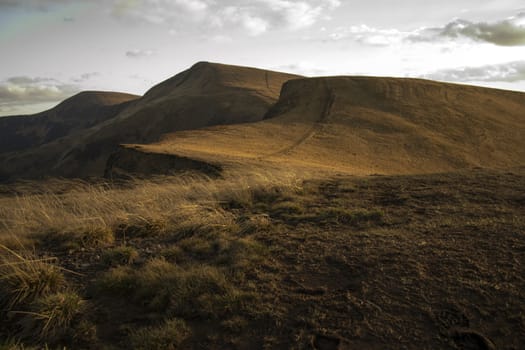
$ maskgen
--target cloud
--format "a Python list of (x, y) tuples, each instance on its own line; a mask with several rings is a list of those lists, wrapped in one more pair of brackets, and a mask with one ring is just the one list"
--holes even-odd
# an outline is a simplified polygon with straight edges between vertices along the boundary
[(525, 12), (521, 12), (515, 16), (499, 21), (490, 23), (486, 22), (473, 22), (462, 19), (457, 19), (449, 23), (442, 27), (427, 29), (409, 38), (414, 41), (429, 41), (438, 40), (443, 38), (451, 40), (465, 38), (480, 42), (485, 42), (500, 46), (525, 46)]
[(125, 55), (130, 58), (141, 58), (148, 57), (154, 55), (155, 52), (151, 50), (146, 50), (134, 49), (136, 50), (131, 50), (126, 52)]
[(417, 33), (417, 31), (407, 32), (400, 31), (396, 29), (384, 29), (371, 27), (363, 24), (347, 27), (340, 27), (329, 35), (330, 39), (336, 41), (346, 39), (350, 39), (363, 44), (374, 46), (386, 46), (402, 42), (407, 38)]
[(307, 76), (324, 76), (328, 75), (328, 71), (321, 69), (319, 69), (319, 65), (312, 62), (302, 61), (300, 62), (292, 63), (275, 67), (271, 67), (277, 71), (287, 72)]
[(463, 67), (452, 69), (440, 70), (430, 74), (423, 76), (423, 78), (445, 81), (464, 82), (514, 82), (525, 81), (525, 61), (515, 61), (501, 64), (486, 65), (477, 67)]
[(80, 76), (72, 78), (71, 81), (75, 82), (76, 83), (83, 83), (101, 75), (99, 72), (91, 72), (89, 73), (85, 73), (80, 75)]
[[(258, 35), (274, 29), (287, 29), (296, 30), (310, 26), (322, 19), (328, 18), (330, 12), (341, 5), (341, 0), (198, 0), (92, 0), (89, 4), (94, 4), (104, 12), (111, 13), (114, 17), (131, 22), (141, 21), (146, 23), (171, 25), (173, 32), (184, 33), (190, 28), (198, 27), (201, 32), (210, 32), (220, 30), (237, 30), (242, 29), (248, 35)], [(71, 0), (0, 0), (0, 9), (16, 8), (35, 11), (48, 10), (54, 7), (58, 8), (71, 3)], [(69, 20), (73, 18), (65, 17)]]
[(232, 24), (239, 25), (245, 29), (249, 34), (254, 36), (259, 35), (267, 31), (270, 25), (268, 21), (243, 9), (238, 7), (231, 6), (225, 8), (220, 12), (218, 17), (214, 19), (213, 23), (219, 27), (223, 27), (228, 24)]
[(172, 33), (182, 32), (191, 24), (199, 24), (201, 29), (208, 30), (237, 30), (241, 28), (249, 35), (259, 35), (273, 29), (288, 29), (295, 30), (310, 26), (322, 19), (327, 18), (328, 13), (341, 5), (341, 0), (303, 0), (299, 1), (289, 0), (226, 0), (222, 1), (210, 0), (144, 0), (140, 1), (122, 0), (116, 3), (113, 9), (113, 13), (117, 18), (136, 20), (159, 24), (169, 24), (177, 27), (172, 29)]
[(363, 24), (346, 27), (341, 27), (337, 29), (328, 36), (332, 40), (338, 40), (349, 39), (363, 44), (375, 46), (385, 46), (403, 43), (444, 43), (459, 40), (472, 40), (478, 42), (482, 42), (489, 43), (500, 46), (525, 46), (525, 12), (521, 12), (516, 15), (503, 20), (491, 23), (485, 22), (473, 22), (462, 19), (457, 19), (441, 27), (425, 28), (417, 28), (410, 31), (401, 31), (397, 29), (374, 28)]
[(45, 11), (49, 9), (50, 7), (54, 6), (58, 6), (67, 4), (71, 2), (70, 0), (26, 0), (22, 1), (18, 0), (0, 0), (0, 8), (21, 8), (29, 10)]
[(52, 78), (33, 77), (21, 76), (16, 76), (0, 81), (0, 110), (13, 109), (17, 107), (48, 102), (58, 102), (75, 94), (80, 90), (78, 86), (71, 84), (62, 83)]

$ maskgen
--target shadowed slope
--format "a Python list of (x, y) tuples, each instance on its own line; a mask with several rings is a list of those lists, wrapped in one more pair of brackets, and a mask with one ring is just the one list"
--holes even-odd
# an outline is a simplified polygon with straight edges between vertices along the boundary
[(41, 145), (77, 131), (87, 128), (113, 117), (121, 111), (132, 101), (140, 97), (130, 94), (111, 92), (84, 91), (64, 101), (52, 109), (37, 114), (26, 116), (10, 116), (0, 118), (0, 153), (16, 151)]
[(410, 79), (355, 77), (332, 77), (291, 80), (284, 85), (280, 100), (269, 112), (265, 121), (255, 123), (176, 133), (156, 144), (137, 147), (145, 151), (174, 154), (213, 162), (268, 161), (300, 166), (304, 165), (362, 174), (430, 173), (474, 166), (489, 167), (504, 167), (525, 164), (525, 94), (515, 92)]
[(154, 87), (143, 96), (118, 114), (116, 117), (96, 125), (75, 137), (68, 137), (22, 153), (12, 154), (0, 160), (3, 166), (4, 178), (15, 177), (65, 176), (72, 177), (102, 176), (110, 154), (117, 150), (120, 143), (145, 143), (157, 141), (163, 133), (181, 130), (189, 130), (213, 125), (250, 122), (262, 120), (269, 107), (278, 99), (280, 88), (284, 82), (297, 76), (251, 68), (224, 65), (204, 62), (199, 62), (189, 69)]

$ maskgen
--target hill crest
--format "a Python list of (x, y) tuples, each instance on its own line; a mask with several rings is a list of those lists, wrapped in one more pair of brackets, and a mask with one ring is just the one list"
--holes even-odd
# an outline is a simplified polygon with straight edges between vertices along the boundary
[[(71, 177), (103, 176), (107, 160), (121, 143), (148, 143), (158, 141), (164, 134), (177, 131), (197, 129), (210, 126), (252, 122), (262, 120), (267, 111), (278, 99), (283, 82), (299, 76), (252, 68), (201, 62), (150, 89), (144, 96), (133, 101), (120, 110), (111, 118), (96, 124), (79, 134), (65, 137), (58, 141), (47, 143), (38, 149), (28, 149), (18, 154), (10, 154), (0, 160), (6, 177), (23, 175), (29, 177), (35, 177), (55, 175)], [(38, 162), (39, 167), (33, 166)]]
[(212, 163), (232, 164), (265, 160), (274, 163), (327, 169), (358, 174), (383, 173), (387, 174), (430, 173), (473, 167), (505, 167), (525, 164), (525, 118), (522, 112), (525, 108), (525, 93), (443, 83), (417, 79), (369, 77), (340, 77), (294, 79), (284, 83), (279, 101), (267, 112), (264, 121), (254, 123), (180, 132), (168, 135), (162, 141), (155, 144), (138, 146), (145, 152), (156, 152), (194, 158)]

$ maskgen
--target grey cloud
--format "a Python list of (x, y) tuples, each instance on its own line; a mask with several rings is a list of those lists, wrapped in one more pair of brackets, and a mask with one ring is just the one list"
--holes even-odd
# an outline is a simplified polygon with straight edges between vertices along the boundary
[(139, 2), (129, 1), (123, 1), (117, 2), (113, 9), (113, 13), (116, 17), (124, 19), (143, 20), (151, 23), (168, 24), (178, 27), (173, 32), (184, 31), (188, 23), (199, 23), (201, 29), (208, 30), (243, 28), (247, 34), (258, 35), (272, 29), (277, 28), (297, 29), (309, 26), (323, 18), (332, 10), (342, 5), (340, 0), (302, 0), (298, 1), (286, 0), (228, 0), (224, 1), (206, 0), (144, 0)]
[(418, 31), (408, 32), (403, 32), (396, 29), (384, 29), (371, 27), (363, 24), (358, 26), (356, 25), (348, 27), (340, 27), (329, 35), (330, 39), (336, 41), (344, 39), (351, 39), (362, 44), (373, 46), (386, 46), (402, 42), (408, 37), (415, 35)]
[(126, 56), (130, 58), (141, 58), (151, 56), (154, 54), (154, 51), (150, 50), (141, 50), (137, 49), (135, 50), (131, 50), (126, 52)]
[[(188, 24), (199, 24), (200, 30), (208, 32), (220, 29), (235, 30), (241, 28), (248, 34), (257, 35), (276, 28), (299, 29), (309, 26), (328, 16), (330, 12), (341, 5), (341, 0), (220, 0), (106, 0), (92, 0), (103, 12), (110, 13), (115, 17), (127, 21), (141, 21), (149, 23), (170, 25), (183, 32), (188, 31)], [(46, 10), (54, 6), (61, 6), (75, 2), (71, 0), (0, 0), (0, 10), (4, 8), (22, 8), (35, 11)], [(66, 17), (65, 21), (73, 18)]]
[(14, 76), (16, 77), (11, 77), (6, 80), (7, 82), (8, 83), (16, 85), (24, 85), (37, 84), (47, 82), (52, 82), (57, 80), (50, 78), (45, 78), (37, 77), (33, 78), (25, 76)]
[(72, 78), (71, 80), (76, 83), (82, 83), (87, 81), (95, 77), (100, 76), (100, 73), (98, 72), (91, 72), (89, 73), (85, 73), (80, 75), (80, 76)]
[(12, 77), (0, 82), (0, 105), (1, 107), (31, 104), (46, 102), (58, 102), (80, 91), (78, 86), (59, 82), (51, 78), (36, 78), (21, 76), (17, 77)]
[(30, 10), (43, 11), (47, 10), (50, 6), (57, 6), (66, 4), (74, 2), (71, 0), (26, 0), (22, 1), (18, 0), (0, 0), (0, 8), (21, 8)]
[(450, 39), (466, 38), (481, 42), (486, 42), (501, 46), (521, 46), (525, 45), (525, 11), (512, 17), (499, 21), (491, 23), (487, 22), (473, 22), (461, 19), (454, 20), (443, 27), (434, 28), (430, 28), (410, 36), (408, 40), (415, 41), (429, 41), (438, 40), (443, 38)]
[(300, 62), (296, 63), (292, 63), (278, 66), (274, 68), (276, 71), (280, 71), (292, 73), (307, 76), (324, 76), (328, 75), (328, 71), (321, 69), (317, 68), (318, 66), (312, 63), (306, 62)]
[(409, 31), (402, 31), (395, 29), (374, 28), (363, 24), (339, 28), (330, 34), (329, 38), (334, 41), (345, 39), (349, 39), (364, 44), (374, 46), (386, 46), (405, 42), (412, 43), (417, 43), (424, 42), (431, 43), (435, 42), (438, 43), (452, 40), (467, 39), (502, 46), (525, 46), (525, 12), (521, 12), (515, 16), (499, 21), (491, 23), (485, 22), (473, 22), (462, 19), (457, 19), (441, 27), (427, 28), (420, 28)]
[(453, 69), (442, 70), (423, 76), (423, 78), (446, 81), (465, 82), (512, 82), (525, 81), (525, 61), (514, 61), (502, 64), (487, 65), (476, 67), (464, 67)]

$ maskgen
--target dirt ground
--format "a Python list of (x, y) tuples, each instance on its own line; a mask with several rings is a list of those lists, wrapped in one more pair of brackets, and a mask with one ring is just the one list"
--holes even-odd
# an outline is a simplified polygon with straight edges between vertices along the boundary
[(263, 295), (273, 295), (276, 303), (286, 309), (288, 316), (274, 339), (276, 347), (331, 349), (519, 349), (525, 342), (525, 219), (525, 177), (523, 169), (510, 172), (489, 172), (480, 170), (451, 174), (415, 176), (352, 178), (343, 177), (307, 184), (318, 188), (318, 195), (307, 204), (307, 212), (316, 207), (343, 207), (354, 211), (375, 209), (383, 213), (381, 220), (361, 226), (337, 221), (326, 223), (276, 219), (282, 231), (267, 238), (279, 253), (275, 255), (275, 268), (279, 271), (270, 282), (260, 283)]
[[(155, 345), (159, 349), (390, 349), (520, 349), (525, 342), (525, 167), (505, 171), (477, 169), (452, 173), (427, 175), (354, 177), (345, 175), (306, 181), (297, 189), (290, 191), (279, 189), (255, 193), (251, 201), (235, 199), (221, 203), (225, 211), (232, 214), (243, 229), (232, 234), (245, 243), (247, 239), (265, 247), (263, 257), (250, 261), (248, 245), (241, 245), (244, 260), (226, 264), (211, 253), (216, 251), (195, 239), (192, 246), (171, 238), (143, 235), (127, 238), (126, 245), (137, 250), (139, 258), (124, 271), (140, 280), (150, 260), (161, 257), (172, 266), (218, 266), (234, 278), (234, 287), (226, 287), (237, 295), (250, 295), (249, 299), (229, 300), (212, 318), (216, 305), (205, 304), (210, 310), (179, 313), (191, 331), (176, 345)], [(133, 290), (114, 292), (116, 284), (102, 293), (95, 286), (112, 269), (100, 259), (109, 247), (78, 250), (72, 253), (43, 246), (43, 255), (57, 257), (61, 266), (77, 273), (66, 276), (90, 305), (87, 318), (96, 330), (96, 336), (76, 344), (75, 348), (129, 349), (129, 334), (135, 329), (152, 326), (173, 315), (163, 309), (151, 310), (148, 299), (140, 299)], [(220, 293), (211, 287), (203, 295), (213, 301), (213, 293)], [(148, 293), (165, 287), (156, 282)], [(192, 251), (181, 260), (180, 249)], [(122, 237), (117, 236), (114, 246), (122, 246)], [(165, 251), (177, 252), (176, 259)]]

